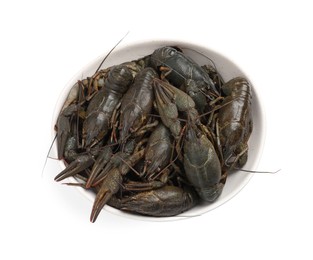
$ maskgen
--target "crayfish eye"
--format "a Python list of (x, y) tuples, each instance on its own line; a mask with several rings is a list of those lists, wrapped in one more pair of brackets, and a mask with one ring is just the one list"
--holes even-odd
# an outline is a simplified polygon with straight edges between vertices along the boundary
[(173, 51), (172, 49), (169, 54), (171, 56), (173, 56), (175, 53), (174, 49)]
[(175, 55), (176, 51), (176, 49), (172, 47), (169, 47), (167, 50), (167, 55), (171, 57), (171, 56)]

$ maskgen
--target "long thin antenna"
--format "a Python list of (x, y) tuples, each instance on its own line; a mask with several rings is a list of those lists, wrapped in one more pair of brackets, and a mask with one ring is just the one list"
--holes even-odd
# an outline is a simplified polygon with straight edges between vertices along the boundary
[(43, 175), (47, 162), (48, 158), (50, 158), (49, 155), (51, 151), (52, 147), (53, 146), (55, 141), (57, 137), (57, 133), (54, 138), (52, 143), (51, 144), (46, 157), (44, 165), (42, 170), (41, 177), (43, 177)]
[(215, 70), (217, 70), (216, 66), (213, 60), (207, 56), (203, 53), (194, 49), (188, 48), (189, 47), (185, 47), (182, 49), (186, 49), (194, 52), (202, 56), (210, 61), (213, 66)]
[(119, 40), (115, 46), (109, 51), (100, 64), (95, 73), (97, 73), (100, 69), (106, 59), (112, 52), (125, 38), (129, 33), (129, 30), (123, 37), (123, 38)]
[(235, 170), (251, 173), (260, 173), (271, 174), (275, 174), (279, 172), (280, 171), (282, 170), (280, 169), (279, 169), (275, 171), (258, 171), (248, 170), (236, 167), (234, 167)]

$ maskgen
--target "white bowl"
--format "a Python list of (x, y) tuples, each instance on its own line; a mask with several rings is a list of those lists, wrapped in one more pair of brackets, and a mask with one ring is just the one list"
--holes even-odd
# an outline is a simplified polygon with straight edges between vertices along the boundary
[[(123, 44), (117, 47), (109, 56), (104, 63), (102, 67), (103, 68), (139, 58), (152, 53), (156, 49), (165, 46), (179, 46), (184, 52), (188, 56), (201, 65), (211, 64), (207, 57), (214, 61), (215, 65), (225, 81), (227, 81), (237, 76), (242, 76), (248, 79), (252, 85), (253, 96), (252, 103), (252, 111), (254, 128), (249, 141), (249, 151), (248, 160), (244, 168), (251, 170), (255, 170), (261, 157), (265, 135), (265, 128), (264, 113), (259, 96), (257, 92), (257, 87), (249, 77), (234, 63), (220, 54), (209, 49), (209, 46), (205, 46), (181, 41), (165, 40), (159, 40), (155, 41), (147, 40), (137, 42), (133, 42), (130, 44)], [(103, 209), (112, 213), (130, 218), (153, 221), (164, 221), (177, 220), (201, 215), (218, 207), (236, 195), (249, 181), (253, 174), (241, 171), (237, 171), (229, 175), (221, 196), (213, 203), (203, 203), (179, 215), (172, 217), (163, 217), (157, 218), (137, 215), (121, 211), (106, 205)], [(53, 119), (52, 129), (53, 137), (55, 136), (54, 126), (63, 104), (72, 86), (79, 80), (93, 74), (106, 54), (94, 61), (79, 71), (65, 87), (57, 103)], [(84, 195), (93, 202), (95, 197), (93, 192), (78, 188)], [(65, 168), (64, 162), (60, 161), (61, 170)], [(55, 149), (54, 153), (56, 153), (56, 144), (53, 149)], [(73, 177), (70, 181), (76, 181)], [(107, 52), (111, 51), (108, 48)]]

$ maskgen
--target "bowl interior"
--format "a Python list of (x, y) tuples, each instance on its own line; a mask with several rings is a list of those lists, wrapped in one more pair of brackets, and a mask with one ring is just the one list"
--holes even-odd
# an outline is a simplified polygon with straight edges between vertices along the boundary
[[(124, 45), (115, 49), (108, 57), (102, 65), (103, 68), (139, 58), (152, 53), (156, 49), (165, 46), (179, 46), (184, 52), (188, 56), (201, 65), (208, 64), (212, 64), (210, 60), (214, 61), (215, 66), (226, 82), (236, 76), (242, 76), (248, 79), (251, 83), (253, 92), (252, 107), (253, 122), (254, 128), (249, 141), (249, 153), (248, 160), (244, 168), (250, 170), (255, 170), (261, 157), (263, 146), (265, 132), (264, 127), (264, 118), (260, 100), (257, 91), (256, 87), (248, 76), (234, 63), (225, 57), (218, 53), (213, 51), (206, 47), (185, 42), (161, 40), (159, 41), (146, 41)], [(237, 171), (229, 174), (226, 184), (220, 197), (213, 203), (203, 203), (186, 212), (174, 217), (169, 217), (159, 218), (142, 216), (124, 212), (116, 209), (106, 205), (103, 209), (118, 215), (145, 220), (160, 221), (165, 221), (182, 219), (190, 217), (198, 216), (218, 207), (236, 195), (249, 181), (253, 174), (241, 171)], [(93, 75), (105, 55), (103, 55), (88, 65), (76, 74), (72, 79), (65, 87), (57, 103), (54, 115), (52, 128), (53, 136), (55, 136), (54, 126), (59, 113), (71, 87), (75, 84), (77, 80)], [(78, 188), (89, 200), (94, 201), (95, 195), (93, 192)], [(60, 166), (63, 170), (65, 167), (64, 163), (60, 160)], [(54, 147), (56, 153), (56, 144)], [(75, 181), (73, 177), (72, 181)]]

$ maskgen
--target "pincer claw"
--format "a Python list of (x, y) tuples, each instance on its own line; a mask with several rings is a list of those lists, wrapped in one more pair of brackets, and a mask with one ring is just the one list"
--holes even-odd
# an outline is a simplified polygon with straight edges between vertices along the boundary
[(64, 179), (79, 173), (84, 170), (91, 166), (93, 164), (94, 160), (92, 156), (88, 154), (86, 154), (78, 156), (76, 160), (70, 163), (67, 167), (54, 178), (55, 181), (60, 181)]
[(121, 165), (110, 170), (105, 177), (101, 185), (101, 187), (96, 196), (93, 206), (90, 218), (90, 222), (95, 222), (98, 216), (102, 209), (112, 196), (118, 192), (120, 188), (123, 179), (122, 176), (128, 173), (130, 169), (129, 165), (132, 166), (136, 164), (144, 155), (144, 149), (143, 149), (128, 158), (126, 163), (121, 164)]
[(102, 151), (98, 156), (94, 164), (90, 173), (90, 175), (86, 183), (86, 187), (87, 189), (91, 187), (96, 179), (107, 164), (109, 161), (112, 155), (112, 150), (110, 146), (105, 146)]
[(99, 191), (96, 196), (90, 217), (90, 221), (93, 223), (95, 222), (102, 209), (112, 196), (113, 195), (118, 192), (120, 185), (122, 181), (122, 177), (118, 169), (119, 168), (114, 168), (113, 170), (109, 172), (107, 177), (109, 181), (104, 181)]

